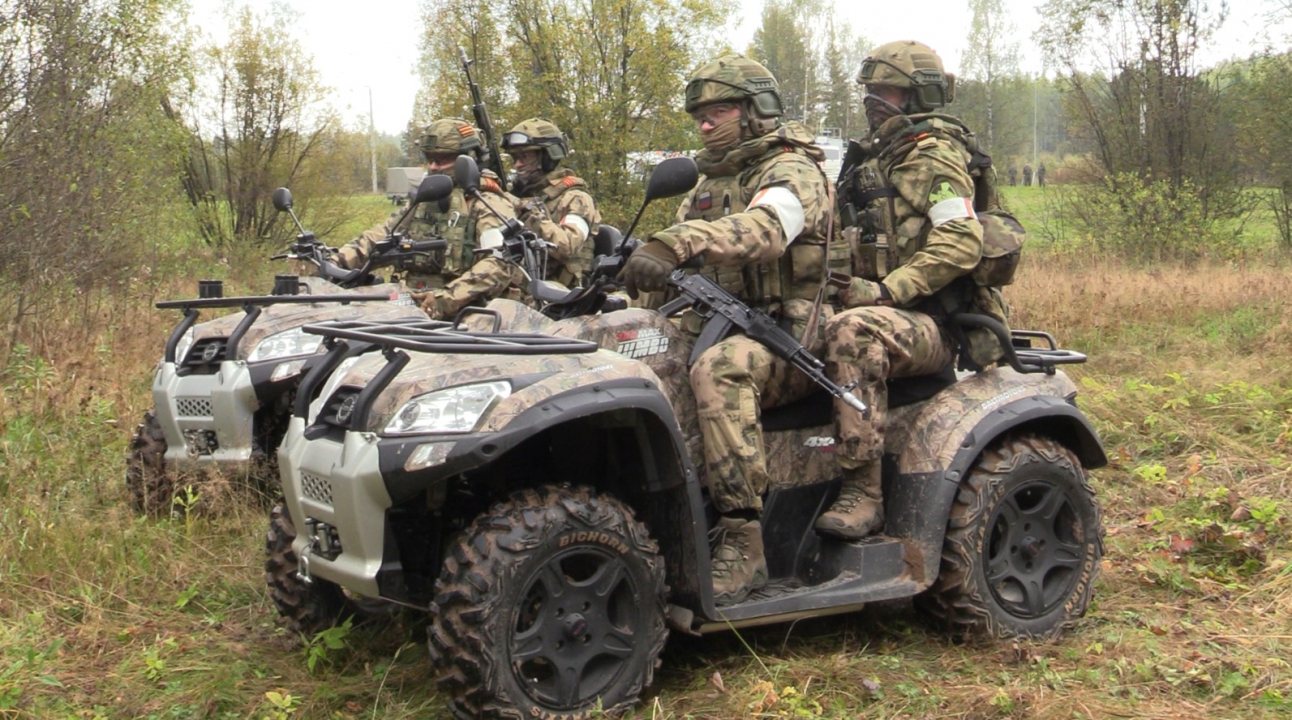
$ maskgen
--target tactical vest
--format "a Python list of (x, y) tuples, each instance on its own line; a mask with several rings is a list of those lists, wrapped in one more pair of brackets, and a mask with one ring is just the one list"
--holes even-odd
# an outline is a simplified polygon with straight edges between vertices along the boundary
[[(599, 229), (599, 223), (593, 222), (593, 218), (583, 218), (589, 227), (589, 235), (576, 253), (564, 263), (549, 258), (547, 279), (557, 281), (569, 287), (575, 287), (590, 268), (594, 255), (594, 239)], [(559, 224), (563, 219), (560, 215), (560, 197), (572, 189), (580, 188), (587, 192), (585, 182), (572, 174), (567, 174), (557, 183), (548, 183), (539, 195), (549, 218), (553, 222)]]
[[(843, 243), (832, 243), (828, 259), (824, 239), (800, 237), (786, 239), (787, 243), (793, 240), (781, 257), (775, 261), (753, 265), (707, 267), (698, 271), (712, 279), (729, 292), (753, 306), (763, 308), (792, 299), (814, 301), (823, 279), (822, 267), (828, 265), (829, 269), (847, 273), (850, 264), (848, 246)], [(755, 181), (767, 163), (765, 159), (747, 167), (737, 174), (718, 177), (703, 177), (694, 192), (684, 219), (714, 221), (729, 215), (746, 211), (757, 188)], [(785, 152), (798, 152), (790, 146), (782, 146)]]
[(470, 210), (469, 204), (462, 190), (455, 188), (449, 196), (437, 203), (423, 203), (415, 211), (406, 228), (409, 238), (416, 241), (441, 238), (447, 241), (447, 248), (421, 257), (399, 260), (394, 269), (396, 278), (414, 290), (435, 289), (441, 288), (471, 267), (475, 261), (473, 251), (477, 244), (476, 221)]

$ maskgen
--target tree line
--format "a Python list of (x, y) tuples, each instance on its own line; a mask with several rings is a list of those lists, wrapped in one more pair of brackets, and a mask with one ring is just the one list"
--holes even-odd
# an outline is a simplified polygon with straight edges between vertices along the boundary
[[(6, 283), (0, 313), (11, 322), (35, 317), (40, 303), (80, 287), (130, 285), (183, 238), (214, 248), (279, 243), (292, 232), (267, 203), (273, 186), (291, 185), (314, 230), (325, 231), (343, 218), (335, 196), (369, 190), (369, 139), (365, 124), (340, 118), (285, 9), (230, 8), (228, 39), (216, 44), (187, 26), (183, 0), (0, 0), (0, 281)], [(1222, 236), (1219, 225), (1263, 203), (1274, 213), (1283, 242), (1292, 250), (1292, 119), (1292, 53), (1269, 49), (1242, 60), (1203, 68), (1198, 56), (1226, 20), (1226, 7), (1201, 0), (1049, 0), (1038, 37), (1048, 71), (1042, 78), (1020, 71), (1017, 32), (999, 0), (972, 0), (967, 53), (958, 74), (953, 111), (975, 129), (1002, 169), (1036, 158), (1049, 162), (1050, 179), (1064, 180), (1052, 235), (1078, 237), (1133, 257), (1189, 256)], [(471, 117), (457, 49), (467, 52), (500, 131), (530, 116), (547, 116), (566, 131), (576, 152), (568, 162), (589, 182), (609, 222), (625, 222), (641, 193), (625, 161), (631, 151), (699, 148), (698, 137), (680, 105), (687, 73), (729, 44), (723, 34), (734, 3), (659, 0), (423, 0), (417, 108), (403, 137), (381, 139), (379, 167), (421, 162), (414, 144), (422, 126), (438, 116)], [(766, 64), (780, 81), (788, 117), (854, 139), (866, 131), (855, 73), (873, 42), (836, 17), (822, 0), (766, 0), (751, 44), (739, 49)], [(1292, 7), (1281, 5), (1271, 12), (1286, 19)]]

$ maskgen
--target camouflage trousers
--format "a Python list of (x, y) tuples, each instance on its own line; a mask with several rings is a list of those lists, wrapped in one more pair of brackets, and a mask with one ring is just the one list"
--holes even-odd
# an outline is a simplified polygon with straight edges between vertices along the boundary
[(780, 406), (806, 396), (816, 387), (807, 376), (757, 342), (742, 335), (734, 335), (706, 350), (691, 368), (690, 379), (697, 406), (698, 421), (702, 437), (709, 490), (717, 509), (723, 513), (745, 510), (760, 510), (769, 481), (760, 417), (761, 410)]
[(825, 357), (827, 373), (837, 384), (858, 383), (852, 392), (870, 408), (869, 420), (839, 400), (835, 400), (835, 414), (840, 443), (837, 455), (841, 468), (855, 468), (880, 458), (883, 452), (885, 423), (887, 414), (887, 379), (935, 373), (953, 361), (955, 345), (930, 316), (920, 312), (884, 307), (860, 307), (837, 314), (827, 322), (825, 330), (826, 344)]

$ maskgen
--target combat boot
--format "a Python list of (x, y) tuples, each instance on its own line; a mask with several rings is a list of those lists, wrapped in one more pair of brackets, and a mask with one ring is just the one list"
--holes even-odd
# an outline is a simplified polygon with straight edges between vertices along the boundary
[(712, 574), (716, 605), (728, 605), (738, 603), (746, 599), (749, 593), (766, 585), (768, 578), (760, 521), (723, 516), (710, 532), (710, 540), (712, 556)]
[(845, 469), (843, 484), (838, 497), (829, 509), (816, 520), (815, 527), (819, 533), (849, 540), (863, 538), (881, 529), (885, 520), (881, 495), (881, 463), (876, 461), (854, 469)]

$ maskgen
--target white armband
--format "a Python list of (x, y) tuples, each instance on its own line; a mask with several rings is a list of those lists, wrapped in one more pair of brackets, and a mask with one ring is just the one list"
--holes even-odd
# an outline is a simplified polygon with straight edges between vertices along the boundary
[(479, 246), (484, 249), (491, 249), (502, 245), (503, 241), (503, 235), (500, 229), (496, 228), (492, 228), (484, 231), (480, 235), (479, 242)]
[(795, 240), (803, 231), (805, 227), (805, 210), (799, 198), (788, 188), (781, 186), (766, 187), (757, 193), (749, 204), (748, 209), (760, 206), (768, 207), (774, 212), (782, 226), (786, 239), (787, 246)]
[(976, 219), (977, 216), (973, 208), (971, 198), (953, 197), (941, 201), (933, 205), (928, 212), (928, 216), (935, 228), (949, 221), (965, 218)]
[(561, 219), (560, 225), (568, 227), (578, 232), (582, 239), (586, 240), (590, 234), (590, 227), (587, 221), (580, 216), (573, 214), (568, 214)]

